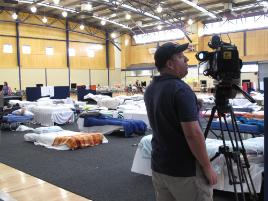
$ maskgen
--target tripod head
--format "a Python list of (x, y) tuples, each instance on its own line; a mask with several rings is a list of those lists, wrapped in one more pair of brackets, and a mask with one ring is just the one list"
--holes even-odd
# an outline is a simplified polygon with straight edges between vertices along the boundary
[(236, 84), (232, 83), (221, 82), (215, 86), (215, 103), (220, 113), (230, 112), (229, 107), (230, 107), (229, 103), (229, 99), (233, 98), (236, 96), (237, 92), (239, 92), (247, 99), (252, 103), (256, 103), (256, 102), (248, 93), (244, 91)]

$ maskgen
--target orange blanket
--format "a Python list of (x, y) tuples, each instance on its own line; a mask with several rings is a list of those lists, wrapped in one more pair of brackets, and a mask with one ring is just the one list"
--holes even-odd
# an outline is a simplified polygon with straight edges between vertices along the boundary
[[(235, 116), (241, 116), (246, 118), (255, 119), (264, 119), (264, 111), (252, 112), (253, 113), (243, 112), (239, 112), (235, 111), (234, 114), (235, 112)], [(201, 115), (204, 117), (210, 117), (211, 113), (211, 111), (202, 111)], [(218, 116), (216, 112), (214, 116), (216, 118), (218, 118)]]
[(55, 138), (53, 143), (52, 145), (54, 146), (66, 144), (70, 149), (74, 150), (75, 149), (82, 148), (90, 146), (94, 146), (102, 143), (103, 137), (104, 136), (100, 133), (78, 133), (77, 135), (69, 136), (60, 136)]

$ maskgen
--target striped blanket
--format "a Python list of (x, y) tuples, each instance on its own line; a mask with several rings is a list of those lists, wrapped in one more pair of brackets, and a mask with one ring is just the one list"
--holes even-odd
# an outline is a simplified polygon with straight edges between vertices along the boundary
[(103, 139), (103, 135), (100, 133), (78, 133), (77, 135), (69, 136), (59, 136), (54, 139), (53, 146), (63, 145), (63, 144), (67, 145), (70, 149), (74, 150), (80, 148), (84, 148), (90, 146), (94, 146), (102, 143)]

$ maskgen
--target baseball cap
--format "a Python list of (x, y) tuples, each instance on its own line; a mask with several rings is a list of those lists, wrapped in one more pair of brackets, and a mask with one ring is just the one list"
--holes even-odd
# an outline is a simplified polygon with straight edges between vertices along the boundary
[(182, 52), (188, 48), (189, 43), (182, 44), (182, 45), (170, 42), (169, 42), (160, 46), (156, 51), (154, 56), (155, 62), (155, 66), (159, 69), (164, 67), (166, 63), (174, 54)]

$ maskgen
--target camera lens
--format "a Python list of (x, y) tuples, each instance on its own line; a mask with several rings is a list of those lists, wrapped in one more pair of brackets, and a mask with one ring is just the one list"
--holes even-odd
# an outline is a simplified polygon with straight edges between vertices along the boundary
[(198, 54), (198, 56), (199, 60), (203, 60), (205, 56), (204, 53), (200, 52), (202, 53)]
[(196, 59), (202, 62), (205, 61), (207, 61), (209, 58), (209, 53), (206, 51), (200, 51), (202, 52), (198, 52), (196, 55)]

